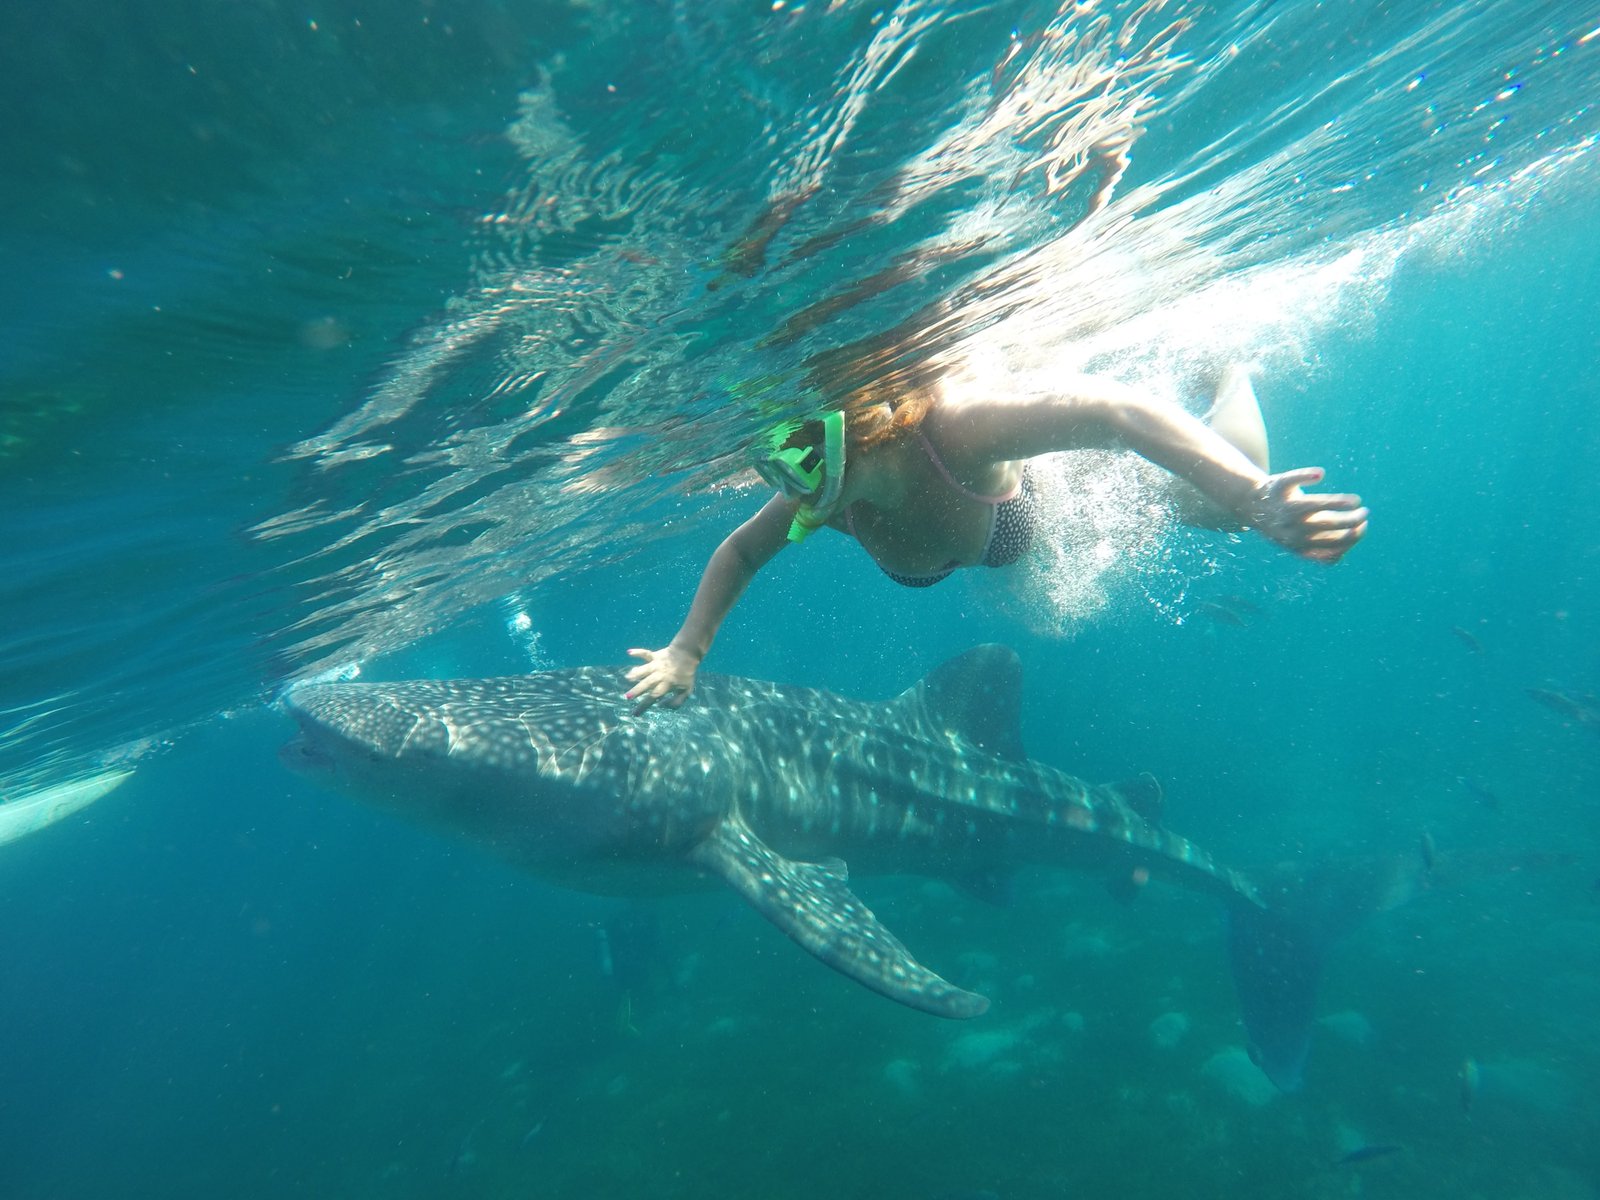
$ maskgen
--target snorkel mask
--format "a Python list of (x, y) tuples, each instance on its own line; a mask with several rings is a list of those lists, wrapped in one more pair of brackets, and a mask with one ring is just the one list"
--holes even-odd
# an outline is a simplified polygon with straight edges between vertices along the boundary
[(790, 498), (806, 497), (821, 489), (821, 495), (815, 502), (802, 504), (796, 513), (788, 533), (790, 542), (803, 541), (827, 522), (840, 495), (845, 465), (845, 422), (842, 412), (832, 411), (821, 418), (824, 429), (823, 447), (787, 447), (783, 445), (802, 425), (798, 422), (785, 423), (774, 430), (768, 440), (769, 454), (753, 466), (761, 478)]

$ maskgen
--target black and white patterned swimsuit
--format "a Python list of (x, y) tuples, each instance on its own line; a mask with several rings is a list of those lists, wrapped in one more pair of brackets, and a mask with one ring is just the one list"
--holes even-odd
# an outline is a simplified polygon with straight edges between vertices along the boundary
[[(1006, 494), (999, 496), (986, 496), (971, 491), (954, 478), (922, 431), (918, 429), (917, 434), (929, 459), (946, 483), (963, 496), (991, 507), (991, 523), (981, 563), (985, 567), (1007, 566), (1018, 560), (1031, 544), (1037, 522), (1036, 501), (1026, 462), (1018, 484)], [(904, 575), (879, 566), (894, 581), (907, 587), (929, 587), (943, 580), (962, 564), (953, 562), (936, 572), (928, 575)], [(849, 532), (859, 540), (855, 530), (852, 512), (847, 508), (844, 515)]]

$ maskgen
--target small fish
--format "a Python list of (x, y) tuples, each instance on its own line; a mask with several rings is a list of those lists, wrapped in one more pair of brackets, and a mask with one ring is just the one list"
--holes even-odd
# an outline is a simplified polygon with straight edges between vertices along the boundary
[(1423, 829), (1420, 836), (1419, 850), (1425, 870), (1430, 876), (1435, 869), (1437, 858), (1437, 849), (1431, 833), (1428, 829)]
[(1471, 632), (1460, 626), (1452, 626), (1450, 632), (1468, 648), (1471, 652), (1481, 654), (1483, 650), (1483, 646), (1480, 640)]
[(1241, 615), (1256, 616), (1261, 615), (1263, 610), (1260, 605), (1245, 596), (1234, 594), (1228, 594), (1218, 598), (1219, 603)]
[(1458, 1072), (1459, 1098), (1463, 1113), (1470, 1117), (1481, 1083), (1481, 1069), (1475, 1058), (1469, 1056), (1463, 1062)]
[(1248, 623), (1240, 612), (1219, 603), (1208, 601), (1202, 601), (1196, 605), (1196, 613), (1207, 617), (1216, 624), (1242, 628), (1248, 627)]
[(1590, 694), (1581, 694), (1552, 689), (1528, 688), (1525, 693), (1532, 699), (1578, 724), (1600, 729), (1600, 699)]
[(1351, 1150), (1336, 1160), (1332, 1165), (1336, 1167), (1358, 1164), (1390, 1156), (1401, 1151), (1402, 1147), (1396, 1144), (1379, 1143), (1364, 1145)]
[(538, 1138), (544, 1127), (545, 1121), (542, 1119), (535, 1124), (519, 1139), (519, 1146), (522, 1148), (527, 1148)]
[(1457, 784), (1483, 806), (1491, 810), (1498, 811), (1501, 806), (1500, 798), (1492, 789), (1481, 780), (1471, 776), (1457, 776)]
[(640, 1036), (640, 1031), (634, 1021), (631, 993), (624, 993), (619, 1005), (617, 1024), (619, 1032), (628, 1036), (636, 1037)]
[(449, 1163), (446, 1170), (447, 1175), (454, 1177), (465, 1173), (477, 1163), (478, 1158), (474, 1145), (475, 1138), (485, 1122), (480, 1119), (466, 1134)]

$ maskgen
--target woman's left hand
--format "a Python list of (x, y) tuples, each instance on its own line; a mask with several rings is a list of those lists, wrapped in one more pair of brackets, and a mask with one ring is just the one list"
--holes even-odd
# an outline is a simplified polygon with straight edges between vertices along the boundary
[(1327, 563), (1336, 562), (1364, 536), (1367, 528), (1369, 512), (1357, 495), (1340, 493), (1306, 493), (1301, 487), (1320, 482), (1326, 474), (1322, 468), (1302, 468), (1270, 476), (1250, 495), (1240, 514), (1245, 522), (1270, 540), (1304, 558)]

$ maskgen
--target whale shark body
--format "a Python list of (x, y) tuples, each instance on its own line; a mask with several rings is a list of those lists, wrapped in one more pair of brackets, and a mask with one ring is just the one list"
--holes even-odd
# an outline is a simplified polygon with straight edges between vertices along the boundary
[(470, 837), (512, 862), (567, 887), (622, 894), (722, 880), (799, 945), (836, 970), (895, 1001), (947, 1018), (977, 1017), (989, 1003), (920, 964), (850, 889), (847, 873), (919, 873), (978, 890), (1028, 864), (1101, 871), (1114, 881), (1160, 878), (1220, 899), (1236, 914), (1229, 947), (1256, 1060), (1280, 1086), (1296, 1086), (1308, 1041), (1322, 945), (1268, 911), (1255, 884), (1160, 823), (1159, 790), (1148, 777), (1118, 786), (1092, 785), (1025, 756), (1020, 739), (1020, 662), (1006, 646), (980, 646), (946, 663), (896, 699), (869, 704), (806, 688), (706, 674), (683, 709), (634, 715), (620, 670), (589, 667), (502, 678), (299, 685), (282, 699), (302, 732), (284, 751), (287, 763), (361, 799)]

